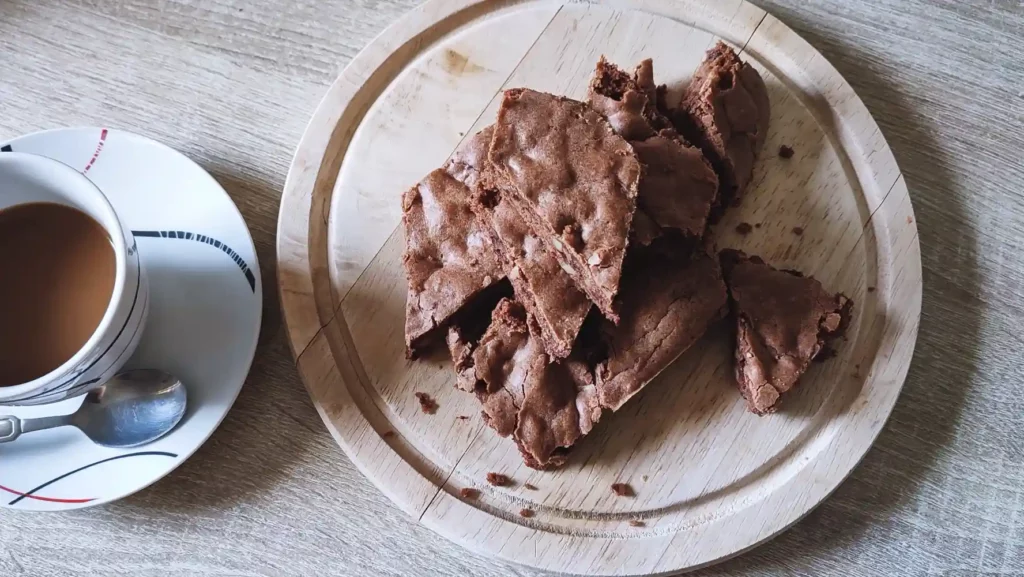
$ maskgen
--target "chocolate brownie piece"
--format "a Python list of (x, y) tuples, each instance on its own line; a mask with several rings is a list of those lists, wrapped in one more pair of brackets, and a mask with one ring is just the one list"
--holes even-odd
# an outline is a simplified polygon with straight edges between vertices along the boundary
[(593, 304), (578, 288), (561, 266), (552, 251), (527, 226), (524, 220), (508, 201), (502, 199), (510, 193), (494, 190), (485, 191), (475, 209), (488, 218), (495, 235), (494, 245), (499, 247), (506, 263), (507, 274), (518, 299), (537, 323), (541, 340), (548, 355), (556, 360), (568, 357), (585, 318)]
[(691, 239), (699, 238), (704, 235), (711, 207), (718, 191), (718, 178), (701, 151), (682, 140), (674, 131), (664, 130), (642, 141), (631, 143), (645, 170), (639, 189), (638, 208), (651, 218), (663, 232), (672, 232)]
[(464, 184), (470, 191), (475, 193), (480, 184), (488, 178), (487, 174), (490, 169), (489, 161), (487, 157), (493, 132), (493, 124), (479, 131), (459, 146), (445, 164), (444, 168), (451, 176)]
[(444, 331), (454, 317), (476, 298), (504, 277), (503, 264), (494, 249), (491, 236), (470, 208), (471, 192), (466, 186), (443, 169), (437, 169), (428, 174), (422, 181), (404, 193), (402, 198), (403, 218), (406, 245), (403, 257), (403, 264), (408, 281), (405, 333), (408, 356), (413, 357)]
[(622, 290), (622, 319), (617, 327), (605, 322), (602, 327), (601, 342), (603, 359), (596, 368), (597, 387), (601, 406), (616, 411), (706, 333), (710, 325), (724, 316), (727, 302), (726, 291), (718, 261), (701, 248), (687, 254), (638, 253), (632, 256)]
[(503, 191), (491, 187), (502, 186), (501, 179), (495, 177), (487, 158), (487, 153), (493, 133), (493, 126), (489, 126), (476, 134), (457, 150), (446, 166), (452, 174), (474, 189), (473, 209), (487, 225), (488, 231), (492, 233), (492, 243), (502, 257), (507, 275), (512, 284), (517, 298), (537, 322), (546, 352), (553, 358), (560, 359), (568, 356), (581, 326), (592, 304), (561, 267), (552, 251), (531, 231), (517, 211), (507, 202), (502, 201)]
[(701, 147), (719, 176), (719, 191), (711, 217), (716, 220), (726, 208), (739, 199), (750, 180), (754, 162), (765, 141), (770, 115), (770, 105), (764, 81), (754, 67), (740, 60), (734, 49), (719, 41), (707, 54), (684, 93), (675, 118), (677, 126), (687, 139)]
[(456, 343), (452, 350), (469, 351), (470, 362), (460, 377), (468, 384), (467, 376), (472, 377), (472, 388), (483, 407), (484, 421), (502, 436), (511, 436), (516, 443), (527, 465), (537, 469), (555, 468), (563, 463), (569, 448), (590, 431), (601, 415), (591, 372), (584, 361), (575, 357), (552, 363), (537, 335), (538, 329), (521, 304), (513, 300), (503, 299), (493, 313), (490, 326), (477, 342), (460, 342), (456, 330), (450, 333), (449, 344)]
[(842, 334), (850, 319), (853, 303), (845, 295), (828, 293), (817, 280), (793, 271), (776, 270), (757, 256), (748, 256), (741, 251), (724, 250), (720, 256), (729, 291), (732, 314), (736, 327), (735, 373), (742, 395), (746, 399), (749, 410), (757, 414), (764, 414), (775, 410), (782, 395), (791, 389), (828, 342)]
[(596, 111), (584, 103), (527, 89), (514, 89), (505, 91), (488, 156), (513, 193), (506, 197), (525, 219), (532, 231), (554, 250), (560, 263), (579, 287), (607, 318), (618, 321), (616, 301), (636, 203), (641, 167), (631, 146), (613, 131), (607, 121)]
[[(614, 130), (630, 142), (645, 170), (638, 191), (638, 214), (643, 213), (658, 225), (657, 231), (673, 231), (686, 237), (697, 238), (703, 236), (710, 208), (717, 195), (718, 177), (702, 152), (684, 139), (676, 132), (669, 119), (660, 112), (657, 105), (657, 89), (653, 77), (653, 62), (647, 58), (637, 66), (632, 76), (602, 57), (598, 63), (590, 85), (589, 103), (607, 117)], [(645, 246), (660, 233), (652, 235), (644, 222), (634, 223), (634, 240)]]
[(616, 65), (609, 62), (602, 56), (597, 65), (589, 87), (588, 100), (591, 106), (606, 117), (617, 134), (630, 141), (644, 140), (653, 136), (661, 130), (673, 128), (671, 121), (658, 110), (656, 103), (656, 89), (653, 78), (653, 62), (648, 58), (639, 64), (631, 75)]

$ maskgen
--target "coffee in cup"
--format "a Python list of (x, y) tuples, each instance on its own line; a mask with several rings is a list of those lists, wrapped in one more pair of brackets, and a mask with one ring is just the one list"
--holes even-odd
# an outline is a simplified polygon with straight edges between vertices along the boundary
[(0, 282), (0, 387), (26, 383), (49, 373), (67, 361), (82, 348), (98, 327), (110, 303), (116, 276), (116, 256), (108, 234), (102, 226), (85, 213), (70, 206), (51, 202), (32, 202), (13, 206), (0, 210), (0, 271), (9, 271)]

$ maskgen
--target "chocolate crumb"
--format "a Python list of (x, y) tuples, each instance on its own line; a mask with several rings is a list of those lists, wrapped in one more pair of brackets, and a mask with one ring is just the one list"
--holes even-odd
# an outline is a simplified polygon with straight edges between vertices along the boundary
[(492, 485), (501, 487), (508, 486), (512, 484), (512, 480), (507, 476), (501, 473), (489, 472), (487, 475), (487, 482)]
[(524, 508), (519, 511), (520, 516), (526, 518), (530, 518), (534, 516), (534, 511), (528, 508)]
[(754, 226), (754, 228), (759, 229), (762, 227), (762, 223), (755, 223)]
[(539, 489), (535, 486), (529, 483), (524, 483), (523, 487), (528, 490), (535, 491)]
[(753, 229), (752, 225), (745, 222), (741, 222), (735, 227), (736, 232), (742, 235), (746, 235), (750, 233)]
[(868, 286), (866, 291), (870, 293), (875, 292), (876, 288), (877, 287), (872, 286)]
[(786, 159), (792, 158), (794, 154), (794, 150), (791, 146), (783, 145), (779, 149), (778, 154), (781, 158)]
[(472, 488), (467, 488), (460, 489), (460, 494), (462, 498), (471, 500), (475, 500), (479, 498), (481, 493), (478, 489)]
[(646, 475), (642, 475), (642, 481), (647, 482), (649, 478), (648, 475), (644, 474)]
[(836, 350), (830, 346), (824, 345), (819, 352), (813, 359), (815, 362), (822, 363), (828, 360), (837, 356)]
[(471, 417), (464, 415), (460, 415), (456, 417), (459, 420), (467, 420)]
[(431, 415), (437, 413), (438, 405), (436, 402), (429, 394), (421, 392), (416, 392), (415, 395), (419, 402), (422, 412)]
[(804, 229), (801, 227), (793, 227), (792, 229), (792, 233), (798, 236), (802, 236), (803, 232), (804, 234)]
[(631, 519), (628, 524), (632, 527), (644, 527), (647, 525), (643, 521), (635, 519)]
[(616, 483), (611, 486), (614, 493), (619, 496), (632, 497), (636, 495), (633, 489), (629, 484), (623, 483)]
[(391, 430), (389, 430), (382, 433), (382, 438), (386, 439), (391, 438), (395, 436), (395, 432)]

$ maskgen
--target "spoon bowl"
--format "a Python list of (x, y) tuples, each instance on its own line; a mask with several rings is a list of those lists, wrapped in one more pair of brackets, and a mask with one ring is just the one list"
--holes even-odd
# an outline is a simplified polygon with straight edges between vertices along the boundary
[(135, 370), (119, 374), (103, 386), (88, 393), (79, 410), (72, 415), (71, 424), (77, 427), (95, 442), (101, 446), (127, 448), (139, 446), (155, 441), (173, 429), (184, 416), (187, 403), (186, 389), (179, 379), (157, 370)]

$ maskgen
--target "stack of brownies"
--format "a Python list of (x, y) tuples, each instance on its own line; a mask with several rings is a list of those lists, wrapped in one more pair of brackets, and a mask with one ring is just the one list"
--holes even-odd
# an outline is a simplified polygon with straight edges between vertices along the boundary
[(828, 294), (816, 280), (774, 268), (734, 250), (715, 255), (707, 228), (742, 197), (767, 132), (770, 105), (762, 78), (721, 42), (709, 52), (676, 107), (667, 106), (665, 88), (655, 85), (651, 60), (644, 61), (630, 74), (603, 59), (598, 63), (586, 103), (522, 88), (505, 91), (496, 122), (466, 141), (447, 162), (403, 195), (404, 265), (409, 283), (405, 335), (410, 358), (445, 339), (454, 363), (457, 387), (478, 397), (485, 421), (501, 435), (513, 438), (528, 466), (545, 470), (562, 464), (570, 447), (590, 431), (605, 410), (616, 411), (730, 311), (737, 327), (736, 376), (751, 411), (771, 412), (827, 342), (845, 328), (852, 304), (844, 296)]

